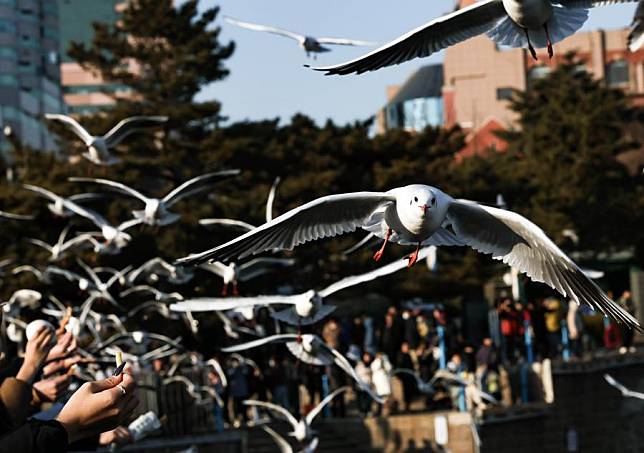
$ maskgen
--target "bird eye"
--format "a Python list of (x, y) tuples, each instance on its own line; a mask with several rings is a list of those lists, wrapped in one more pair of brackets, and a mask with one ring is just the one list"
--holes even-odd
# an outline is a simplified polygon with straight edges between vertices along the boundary
[(432, 198), (431, 201), (432, 206), (434, 206), (436, 203), (436, 199), (434, 198)]
[(418, 202), (418, 198), (416, 197), (414, 197), (414, 202)]

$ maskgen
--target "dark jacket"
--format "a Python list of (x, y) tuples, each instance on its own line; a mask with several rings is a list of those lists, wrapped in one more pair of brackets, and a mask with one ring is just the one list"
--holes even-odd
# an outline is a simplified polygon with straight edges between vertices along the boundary
[(25, 424), (1, 437), (0, 438), (0, 453), (66, 453), (68, 448), (68, 436), (66, 431), (62, 425), (57, 421), (53, 420), (48, 421), (28, 420)]

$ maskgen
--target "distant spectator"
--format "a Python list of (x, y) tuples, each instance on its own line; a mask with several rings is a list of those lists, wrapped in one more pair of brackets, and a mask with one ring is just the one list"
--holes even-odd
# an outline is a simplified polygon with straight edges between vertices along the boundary
[(247, 421), (247, 414), (243, 401), (249, 397), (248, 374), (248, 367), (240, 362), (236, 359), (231, 360), (231, 367), (228, 371), (229, 381), (230, 386), (229, 393), (233, 401), (234, 423), (238, 424), (240, 420)]
[(572, 355), (578, 358), (582, 357), (582, 338), (584, 327), (582, 319), (579, 310), (579, 305), (573, 301), (569, 301), (568, 306), (568, 310), (566, 320), (568, 328), (568, 333), (570, 348)]
[[(356, 373), (363, 383), (369, 386), (373, 384), (371, 364), (372, 362), (372, 357), (370, 353), (366, 352), (362, 355), (362, 359), (358, 363), (355, 368)], [(363, 417), (366, 417), (370, 415), (372, 402), (370, 395), (362, 390), (357, 390), (358, 408)]]
[(504, 356), (503, 360), (507, 360), (511, 363), (515, 363), (516, 357), (517, 338), (519, 335), (519, 317), (517, 312), (513, 306), (512, 301), (508, 298), (504, 298), (499, 304), (497, 308), (498, 315), (503, 344), (503, 348), (502, 351)]
[(385, 317), (385, 323), (381, 334), (380, 345), (380, 349), (389, 357), (395, 358), (398, 350), (399, 332), (395, 326), (395, 315), (391, 313), (387, 313)]
[(376, 415), (381, 415), (382, 407), (384, 406), (388, 407), (391, 394), (390, 374), (392, 370), (392, 366), (387, 356), (381, 352), (377, 352), (374, 360), (371, 365), (372, 377), (375, 393), (384, 400), (383, 405), (378, 404)]
[(335, 319), (331, 319), (325, 323), (322, 332), (322, 337), (327, 344), (333, 348), (340, 349), (340, 343), (341, 327)]
[[(407, 374), (398, 375), (402, 382), (404, 405), (403, 411), (407, 412), (410, 410), (410, 406), (414, 396), (415, 396), (416, 383), (414, 377)], [(410, 352), (409, 344), (406, 342), (402, 342), (398, 356), (398, 368), (415, 370), (414, 364)]]
[(544, 314), (544, 318), (546, 330), (548, 348), (547, 357), (552, 358), (558, 356), (560, 347), (561, 337), (562, 306), (559, 300), (554, 298), (548, 298), (543, 301)]
[(403, 331), (403, 341), (407, 343), (410, 348), (414, 348), (418, 345), (419, 337), (415, 318), (410, 310), (405, 310), (402, 315)]

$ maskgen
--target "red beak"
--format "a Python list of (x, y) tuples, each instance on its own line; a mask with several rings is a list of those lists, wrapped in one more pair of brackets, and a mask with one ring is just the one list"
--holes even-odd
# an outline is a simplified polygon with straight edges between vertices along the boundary
[(421, 206), (420, 207), (424, 214), (426, 213), (429, 207), (427, 207), (429, 206), (425, 204)]

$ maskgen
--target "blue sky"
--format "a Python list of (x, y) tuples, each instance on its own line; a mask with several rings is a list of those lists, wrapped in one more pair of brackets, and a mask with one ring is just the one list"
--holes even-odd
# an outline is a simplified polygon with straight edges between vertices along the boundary
[[(223, 103), (223, 113), (233, 121), (248, 119), (282, 118), (288, 120), (294, 113), (303, 112), (320, 123), (329, 118), (340, 124), (368, 118), (385, 103), (385, 86), (392, 84), (401, 83), (419, 66), (443, 60), (443, 52), (398, 66), (359, 76), (325, 77), (320, 73), (304, 68), (304, 64), (335, 64), (358, 56), (370, 49), (335, 47), (334, 51), (319, 56), (317, 62), (307, 58), (294, 41), (274, 35), (244, 30), (223, 22), (222, 40), (235, 40), (237, 47), (236, 52), (227, 64), (232, 74), (224, 81), (208, 86), (200, 95), (201, 99), (217, 99)], [(452, 9), (454, 0), (334, 0), (316, 1), (290, 0), (201, 0), (202, 7), (221, 5), (221, 16), (227, 15), (243, 20), (276, 26), (305, 34), (360, 39), (384, 43)], [(599, 7), (592, 11), (584, 29), (612, 29), (627, 26), (632, 20), (635, 4)]]

